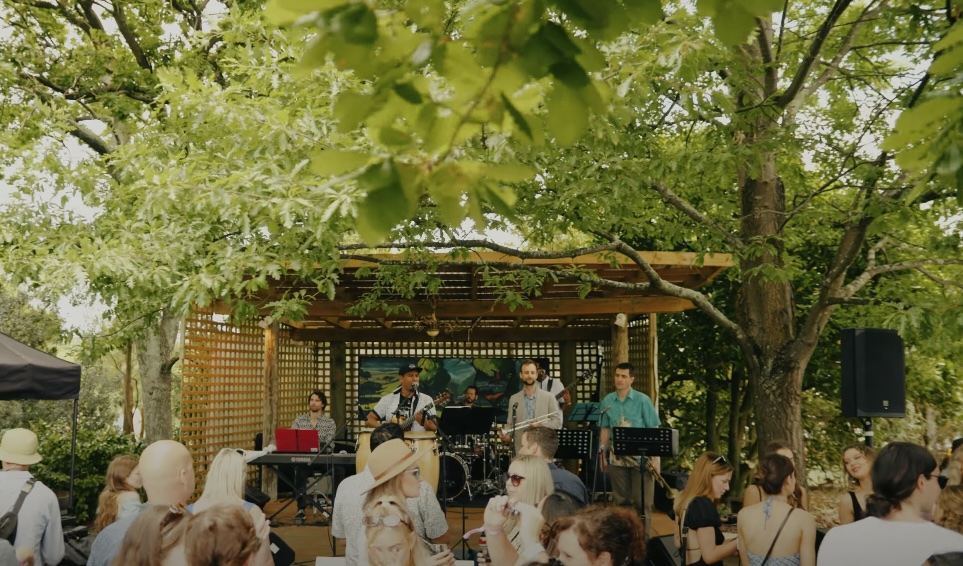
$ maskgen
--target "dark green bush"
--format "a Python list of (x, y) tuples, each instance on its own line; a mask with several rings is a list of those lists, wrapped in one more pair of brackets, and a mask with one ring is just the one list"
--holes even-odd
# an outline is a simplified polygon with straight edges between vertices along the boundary
[[(130, 435), (126, 435), (113, 426), (101, 427), (95, 429), (84, 427), (82, 421), (77, 432), (76, 468), (74, 492), (75, 496), (74, 511), (78, 521), (85, 522), (92, 518), (96, 512), (97, 499), (104, 486), (104, 478), (109, 464), (114, 457), (121, 454), (140, 454), (145, 446)], [(38, 435), (43, 462), (31, 467), (31, 472), (59, 495), (66, 495), (69, 491), (71, 456), (71, 427), (69, 419), (59, 422), (38, 421), (30, 426)]]

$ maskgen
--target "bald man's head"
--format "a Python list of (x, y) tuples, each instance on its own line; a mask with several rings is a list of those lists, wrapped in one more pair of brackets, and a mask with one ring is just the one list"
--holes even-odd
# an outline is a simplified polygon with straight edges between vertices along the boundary
[(139, 467), (142, 476), (143, 486), (147, 494), (149, 503), (156, 505), (168, 505), (187, 502), (195, 490), (195, 479), (192, 459), (188, 449), (178, 442), (167, 440), (160, 440), (149, 445), (140, 456)]

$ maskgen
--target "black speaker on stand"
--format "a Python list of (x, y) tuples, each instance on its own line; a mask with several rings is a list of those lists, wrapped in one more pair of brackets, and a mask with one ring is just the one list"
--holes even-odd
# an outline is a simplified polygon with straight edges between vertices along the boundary
[(872, 417), (894, 418), (905, 416), (905, 370), (903, 341), (896, 331), (886, 329), (854, 328), (843, 330), (841, 336), (842, 366), (842, 383), (841, 391), (843, 416), (863, 418), (866, 426), (866, 444), (872, 446)]

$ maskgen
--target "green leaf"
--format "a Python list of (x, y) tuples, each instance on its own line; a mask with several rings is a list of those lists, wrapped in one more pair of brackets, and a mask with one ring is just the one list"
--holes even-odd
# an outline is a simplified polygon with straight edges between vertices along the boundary
[(933, 45), (933, 52), (939, 52), (963, 42), (963, 20), (956, 22), (942, 39)]
[(319, 175), (326, 176), (335, 176), (356, 170), (367, 164), (370, 159), (370, 155), (353, 151), (327, 149), (323, 150), (315, 150), (311, 156), (311, 171)]
[(582, 100), (576, 92), (563, 84), (559, 83), (555, 87), (548, 101), (548, 131), (555, 138), (559, 145), (566, 146), (572, 145), (588, 129), (588, 111)]
[(421, 94), (416, 87), (409, 82), (405, 82), (403, 83), (398, 83), (394, 84), (393, 89), (403, 100), (416, 105), (421, 104), (423, 101)]
[(712, 18), (716, 36), (727, 45), (738, 45), (747, 41), (755, 26), (755, 16), (739, 6), (730, 3), (723, 9), (718, 10)]
[(428, 29), (434, 32), (440, 32), (445, 19), (445, 5), (444, 0), (406, 0), (404, 9), (409, 18), (419, 27)]
[(333, 112), (336, 119), (339, 120), (338, 130), (345, 133), (350, 132), (358, 128), (364, 121), (375, 106), (375, 100), (373, 96), (360, 94), (355, 92), (348, 91), (340, 94), (335, 101)]
[(503, 92), (501, 98), (504, 105), (516, 126), (528, 139), (532, 144), (534, 141), (533, 130), (524, 116), (517, 109)]
[(485, 177), (492, 179), (510, 183), (527, 181), (533, 178), (536, 173), (535, 169), (529, 166), (518, 164), (506, 163), (504, 164), (495, 164), (487, 166), (485, 173)]
[(348, 4), (350, 0), (269, 0), (265, 9), (265, 18), (268, 23), (279, 26), (292, 23), (299, 18), (309, 13), (327, 11)]
[(941, 52), (940, 52), (931, 65), (929, 69), (930, 74), (937, 76), (948, 76), (957, 73), (963, 66), (963, 46), (956, 45)]
[(513, 190), (507, 187), (493, 184), (486, 184), (486, 201), (491, 205), (495, 212), (507, 218), (513, 217), (513, 210), (514, 206), (517, 201), (517, 196)]
[(566, 60), (555, 63), (549, 69), (557, 79), (570, 88), (577, 90), (587, 86), (590, 82), (588, 75), (580, 65), (573, 60)]
[(661, 0), (628, 0), (624, 3), (628, 12), (636, 21), (648, 24), (653, 24), (661, 21), (664, 15)]
[(357, 229), (360, 236), (369, 246), (381, 243), (394, 227), (411, 215), (415, 203), (409, 199), (402, 185), (400, 177), (392, 161), (388, 160), (370, 167), (359, 177), (359, 186), (368, 193), (358, 206)]
[(352, 4), (349, 8), (338, 13), (333, 20), (331, 28), (342, 38), (349, 43), (363, 45), (372, 45), (378, 38), (377, 16), (365, 3)]
[(412, 139), (410, 134), (394, 127), (384, 127), (379, 130), (378, 138), (381, 143), (390, 147), (396, 147), (409, 145), (411, 143)]

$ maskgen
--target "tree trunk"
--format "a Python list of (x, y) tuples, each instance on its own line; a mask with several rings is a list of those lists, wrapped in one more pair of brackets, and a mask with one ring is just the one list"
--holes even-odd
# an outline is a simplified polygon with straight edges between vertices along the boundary
[(708, 451), (721, 452), (719, 448), (719, 437), (717, 424), (718, 414), (718, 381), (715, 372), (717, 366), (713, 366), (707, 369), (706, 376), (706, 385), (705, 428), (706, 447)]
[(128, 434), (133, 434), (133, 423), (134, 401), (132, 376), (133, 370), (133, 343), (127, 343), (125, 354), (125, 363), (123, 373), (124, 403), (123, 408), (123, 433)]
[(179, 358), (174, 354), (174, 350), (180, 316), (165, 310), (162, 317), (153, 327), (149, 328), (145, 336), (136, 343), (137, 358), (142, 378), (144, 411), (143, 418), (146, 443), (172, 438), (171, 370)]

